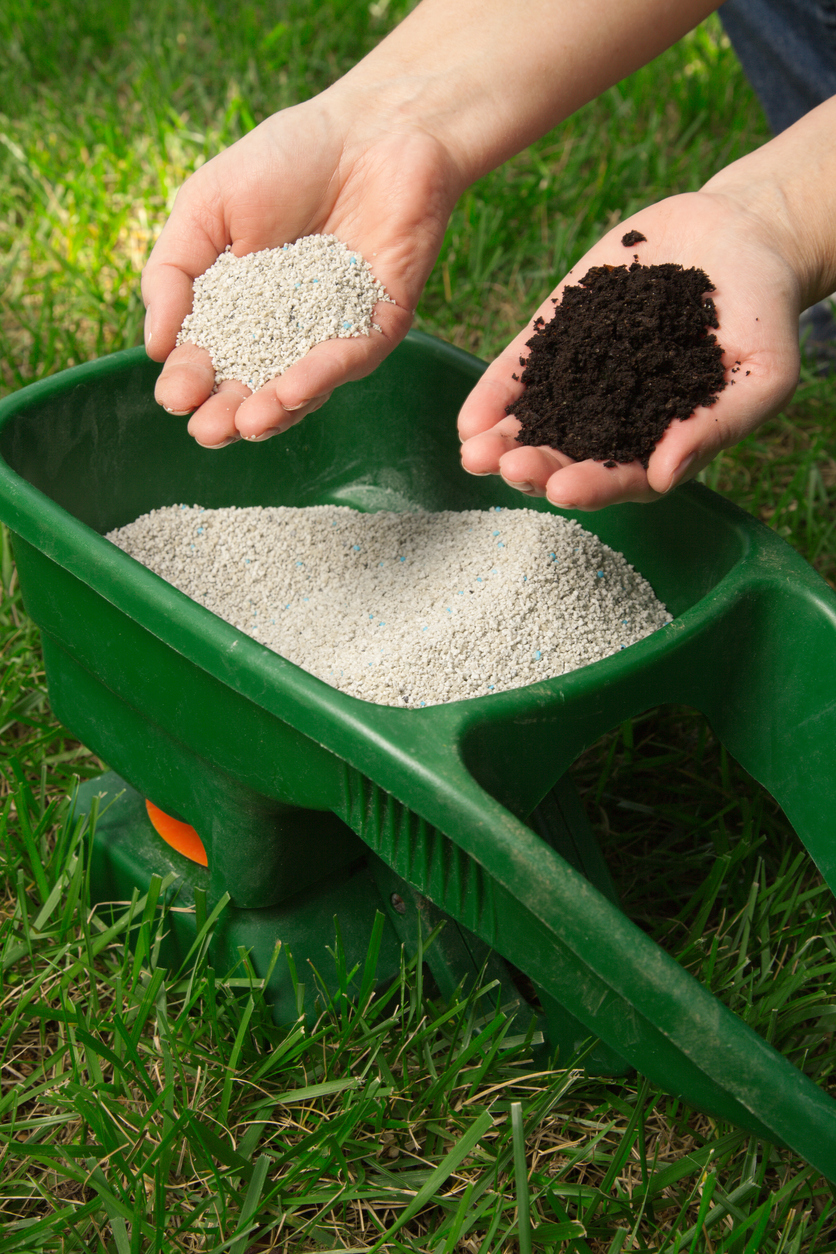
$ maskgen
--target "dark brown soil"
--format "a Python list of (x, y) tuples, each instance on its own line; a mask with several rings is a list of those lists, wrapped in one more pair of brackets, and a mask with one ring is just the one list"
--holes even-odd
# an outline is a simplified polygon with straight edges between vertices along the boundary
[(641, 233), (634, 229), (625, 234), (621, 240), (622, 245), (626, 247), (632, 247), (641, 242), (646, 242), (646, 237)]
[(719, 327), (716, 312), (708, 294), (715, 289), (702, 269), (686, 269), (673, 263), (645, 266), (635, 262), (629, 266), (592, 267), (577, 286), (566, 287), (550, 323), (538, 318), (527, 359), (520, 359), (525, 390), (521, 398), (506, 410), (523, 424), (516, 440), (521, 444), (552, 447), (577, 460), (595, 459), (612, 466), (637, 460), (646, 468), (652, 451), (672, 419), (687, 420), (698, 406), (713, 404), (726, 384), (721, 347), (708, 327)]

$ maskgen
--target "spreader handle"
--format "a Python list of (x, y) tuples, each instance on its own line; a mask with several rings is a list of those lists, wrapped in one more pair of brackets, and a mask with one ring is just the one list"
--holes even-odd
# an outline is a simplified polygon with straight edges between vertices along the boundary
[[(705, 713), (720, 741), (745, 769), (778, 801), (830, 888), (836, 894), (836, 597), (821, 580), (810, 578), (799, 584), (767, 582), (752, 587), (718, 626), (714, 683), (708, 684), (705, 672), (712, 664), (703, 657), (686, 698)], [(698, 671), (702, 670), (706, 682), (700, 685)]]
[(455, 787), (437, 796), (436, 817), (443, 830), (346, 765), (342, 817), (388, 865), (437, 905), (533, 979), (606, 1044), (657, 1083), (695, 1107), (727, 1119), (757, 1135), (789, 1147), (836, 1184), (836, 1104), (703, 987), (520, 820), (492, 798), (462, 769)]

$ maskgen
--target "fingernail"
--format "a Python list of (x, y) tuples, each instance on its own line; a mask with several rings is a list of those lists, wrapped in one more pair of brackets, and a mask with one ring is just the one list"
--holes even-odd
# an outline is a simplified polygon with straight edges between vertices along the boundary
[(216, 450), (221, 449), (239, 441), (241, 438), (240, 434), (229, 438), (215, 445), (206, 445), (199, 441), (196, 442), (203, 448), (210, 450)]
[(186, 416), (192, 413), (193, 409), (189, 409), (182, 411), (178, 411), (167, 406), (163, 405), (164, 411), (173, 416)]
[(332, 393), (328, 393), (319, 395), (309, 399), (304, 400), (292, 406), (284, 404), (282, 405), (286, 412), (294, 412), (306, 406), (311, 406), (318, 410), (330, 397)]
[(529, 492), (533, 491), (533, 484), (529, 481), (513, 481), (502, 475), (503, 480), (509, 487), (522, 492)]
[(689, 469), (696, 459), (697, 455), (695, 451), (682, 461), (677, 468), (672, 476), (668, 491), (679, 485), (683, 480)]
[(487, 477), (493, 472), (479, 472), (473, 471), (463, 466), (464, 471), (474, 477)]
[(262, 442), (282, 433), (294, 424), (287, 424), (270, 428), (259, 434), (251, 434), (243, 438), (250, 442)]

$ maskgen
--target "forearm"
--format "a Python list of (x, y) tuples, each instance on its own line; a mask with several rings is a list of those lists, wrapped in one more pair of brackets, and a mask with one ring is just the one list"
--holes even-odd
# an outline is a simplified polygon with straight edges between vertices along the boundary
[(702, 191), (723, 197), (750, 212), (757, 229), (765, 232), (796, 274), (800, 310), (836, 291), (836, 96), (814, 110), (765, 145), (722, 170), (707, 183)]
[(379, 117), (382, 104), (393, 125), (417, 125), (429, 132), (445, 146), (461, 176), (462, 188), (507, 159), (617, 81), (658, 55), (717, 8), (716, 0), (524, 0), (425, 0), (337, 85), (365, 103), (364, 108)]

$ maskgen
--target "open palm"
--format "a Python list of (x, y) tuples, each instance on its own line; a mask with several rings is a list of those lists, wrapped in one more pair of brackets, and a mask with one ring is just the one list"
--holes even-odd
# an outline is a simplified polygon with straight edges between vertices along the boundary
[[(154, 248), (143, 275), (143, 295), (146, 305), (146, 347), (152, 359), (166, 362), (156, 388), (157, 401), (174, 414), (192, 413), (188, 431), (202, 444), (215, 448), (240, 437), (262, 438), (287, 428), (323, 403), (338, 384), (369, 374), (408, 331), (416, 304), (437, 255), (451, 210), (459, 191), (453, 167), (440, 144), (421, 132), (398, 133), (395, 127), (368, 134), (349, 121), (353, 100), (333, 92), (275, 115), (196, 172), (180, 190), (170, 218)], [(252, 395), (243, 382), (227, 381), (213, 394), (214, 372), (208, 352), (188, 343), (175, 348), (176, 335), (192, 304), (192, 284), (230, 244), (236, 256), (273, 247), (316, 233), (331, 233), (365, 257), (395, 303), (378, 303), (374, 317), (381, 329), (370, 336), (331, 340), (314, 347), (303, 359)]]
[[(576, 462), (556, 449), (518, 445), (515, 436), (520, 424), (505, 412), (520, 396), (524, 386), (514, 378), (533, 332), (533, 320), (490, 366), (466, 401), (459, 418), (463, 467), (473, 474), (500, 474), (509, 484), (530, 495), (543, 495), (566, 508), (593, 509), (624, 501), (651, 501), (699, 471), (722, 449), (736, 443), (785, 404), (798, 380), (798, 279), (761, 222), (730, 199), (709, 191), (674, 197), (647, 208), (606, 234), (582, 259), (534, 314), (548, 321), (566, 283), (577, 283), (591, 266), (628, 264), (636, 253), (643, 264), (670, 262), (705, 270), (716, 289), (712, 295), (719, 319), (718, 335), (728, 384), (712, 407), (699, 407), (689, 419), (672, 422), (651, 455), (647, 471), (637, 462), (609, 467), (595, 461)], [(632, 228), (646, 236), (646, 242), (626, 249), (620, 239)]]

